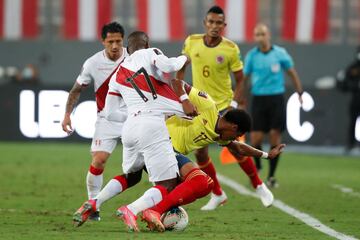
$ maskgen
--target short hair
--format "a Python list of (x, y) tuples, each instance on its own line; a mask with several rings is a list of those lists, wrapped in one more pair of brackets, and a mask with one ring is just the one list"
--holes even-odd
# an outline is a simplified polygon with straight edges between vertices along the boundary
[(244, 110), (238, 109), (231, 109), (224, 113), (223, 117), (226, 121), (237, 125), (237, 132), (245, 133), (250, 131), (251, 129), (251, 118), (249, 114)]
[(125, 32), (123, 26), (117, 22), (112, 22), (108, 24), (107, 24), (102, 27), (101, 36), (103, 40), (107, 37), (107, 33), (120, 33), (123, 38), (125, 34)]
[(209, 13), (222, 14), (225, 16), (224, 12), (222, 8), (216, 5), (212, 6), (207, 12), (207, 16)]
[(135, 31), (133, 32), (129, 35), (127, 39), (128, 39), (128, 41), (132, 40), (133, 39), (142, 40), (146, 42), (149, 42), (149, 38), (147, 34), (145, 32), (141, 31)]

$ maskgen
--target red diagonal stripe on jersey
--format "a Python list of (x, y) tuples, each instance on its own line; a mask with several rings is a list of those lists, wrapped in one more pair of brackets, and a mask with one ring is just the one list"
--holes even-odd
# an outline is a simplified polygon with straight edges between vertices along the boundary
[(245, 26), (245, 37), (246, 41), (252, 41), (253, 39), (253, 33), (255, 26), (257, 22), (257, 13), (258, 1), (256, 0), (246, 0), (245, 3), (245, 17), (246, 21)]
[(138, 29), (147, 33), (148, 25), (147, 27), (148, 21), (148, 0), (136, 0), (136, 8), (138, 25)]
[(297, 18), (298, 0), (284, 0), (283, 3), (283, 12), (282, 25), (283, 23), (282, 32), (282, 37), (286, 40), (294, 41), (295, 40), (296, 30)]
[(97, 90), (95, 94), (97, 107), (97, 111), (99, 112), (104, 109), (107, 94), (108, 92), (109, 87), (108, 85), (111, 78), (116, 71), (118, 67), (117, 66), (114, 70), (103, 83)]
[(98, 0), (98, 9), (97, 7), (98, 13), (97, 30), (98, 36), (101, 36), (101, 32), (103, 25), (108, 24), (111, 20), (111, 13), (112, 15), (111, 8), (111, 0)]
[(170, 40), (183, 40), (185, 33), (184, 21), (185, 19), (183, 13), (183, 1), (181, 0), (170, 0), (169, 3), (169, 9), (170, 33)]
[[(157, 94), (164, 97), (175, 101), (180, 102), (178, 97), (169, 85), (160, 81), (156, 80), (154, 77), (149, 75), (151, 81), (154, 87)], [(122, 85), (126, 86), (130, 88), (133, 88), (131, 84), (127, 82), (126, 83), (126, 79), (132, 76), (135, 72), (132, 71), (125, 68), (121, 66), (116, 78), (116, 82), (117, 82)], [(135, 84), (139, 87), (140, 90), (145, 91), (149, 93), (151, 92), (146, 82), (144, 75), (138, 75), (134, 80)]]
[(0, 38), (3, 38), (4, 32), (4, 0), (0, 0)]
[(64, 23), (63, 28), (64, 37), (67, 39), (76, 39), (78, 36), (78, 9), (78, 4), (79, 6), (78, 0), (63, 0), (63, 1)]
[(327, 0), (315, 0), (315, 11), (314, 18), (313, 37), (313, 41), (316, 42), (323, 42), (327, 40), (329, 27), (329, 1)]
[(33, 38), (37, 36), (38, 32), (37, 16), (38, 14), (38, 0), (23, 0), (22, 3), (22, 33), (24, 38)]

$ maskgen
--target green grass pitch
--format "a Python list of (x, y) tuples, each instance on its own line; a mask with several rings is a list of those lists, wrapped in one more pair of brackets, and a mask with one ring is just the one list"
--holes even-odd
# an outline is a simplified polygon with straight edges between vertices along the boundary
[[(116, 209), (121, 205), (129, 203), (141, 195), (150, 186), (145, 173), (140, 184), (104, 204), (101, 210), (102, 222), (86, 222), (81, 228), (73, 228), (71, 218), (73, 213), (86, 198), (85, 177), (90, 161), (89, 144), (59, 143), (9, 143), (1, 142), (0, 150), (0, 239), (47, 239), (85, 239), (89, 240), (116, 239), (253, 239), (333, 239), (274, 207), (266, 209), (258, 199), (240, 195), (228, 187), (223, 187), (230, 199), (227, 204), (213, 212), (203, 212), (198, 209), (208, 201), (207, 197), (185, 207), (189, 215), (190, 223), (184, 232), (153, 233), (146, 230), (144, 223), (139, 222), (142, 233), (128, 233), (123, 225), (114, 215)], [(354, 189), (355, 193), (360, 193), (360, 158), (288, 153), (285, 152), (281, 159), (277, 176), (281, 186), (273, 191), (276, 198), (291, 206), (316, 218), (326, 225), (345, 234), (360, 238), (360, 194), (347, 194), (333, 188), (334, 183)], [(237, 165), (221, 165), (218, 160), (219, 148), (215, 147), (210, 151), (218, 172), (249, 188), (249, 180)], [(107, 164), (104, 183), (121, 171), (121, 145), (119, 145)], [(267, 170), (267, 164), (264, 160), (264, 171)], [(265, 171), (260, 174), (265, 177)]]

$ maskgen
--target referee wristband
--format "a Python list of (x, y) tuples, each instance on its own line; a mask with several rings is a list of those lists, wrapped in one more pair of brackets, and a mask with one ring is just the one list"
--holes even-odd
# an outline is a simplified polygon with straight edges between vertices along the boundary
[(182, 95), (179, 97), (180, 102), (182, 102), (190, 98), (188, 96), (186, 93)]
[(238, 103), (236, 101), (232, 100), (230, 104), (231, 107), (236, 108), (238, 107)]
[(263, 158), (267, 159), (268, 157), (268, 153), (266, 152), (262, 152), (261, 158)]

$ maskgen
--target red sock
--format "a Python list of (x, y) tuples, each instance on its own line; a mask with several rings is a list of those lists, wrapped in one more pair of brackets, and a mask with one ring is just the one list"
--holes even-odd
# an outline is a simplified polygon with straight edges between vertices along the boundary
[(254, 188), (258, 187), (257, 186), (262, 184), (262, 180), (259, 178), (256, 167), (251, 157), (243, 157), (242, 160), (238, 160), (239, 165), (248, 176), (249, 177)]
[(127, 180), (124, 174), (123, 175), (119, 175), (114, 177), (115, 180), (119, 181), (119, 182), (122, 186), (122, 190), (121, 190), (122, 192), (126, 190), (128, 187), (128, 185)]
[(222, 194), (222, 190), (216, 175), (216, 171), (213, 163), (212, 162), (211, 158), (209, 158), (207, 162), (201, 163), (198, 162), (198, 164), (201, 170), (205, 172), (207, 175), (211, 177), (214, 183), (214, 186), (212, 192), (216, 195), (220, 195)]
[(104, 169), (96, 168), (94, 166), (90, 165), (89, 172), (93, 174), (94, 175), (99, 175), (103, 173)]
[(185, 177), (185, 181), (178, 185), (176, 188), (163, 198), (163, 200), (151, 209), (153, 209), (161, 214), (170, 209), (171, 207), (188, 204), (195, 201), (197, 199), (205, 196), (210, 193), (213, 187), (213, 182), (211, 178), (205, 174), (199, 169), (194, 169)]

